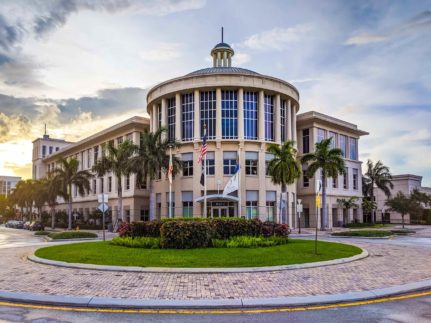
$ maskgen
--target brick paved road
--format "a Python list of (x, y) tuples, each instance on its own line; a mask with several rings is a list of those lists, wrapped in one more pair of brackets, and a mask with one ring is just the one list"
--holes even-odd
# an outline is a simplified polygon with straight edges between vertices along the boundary
[(431, 249), (419, 246), (388, 244), (376, 242), (358, 242), (357, 244), (367, 249), (370, 254), (368, 258), (346, 264), (307, 269), (257, 273), (197, 274), (147, 273), (126, 273), (62, 268), (33, 263), (25, 258), (38, 247), (24, 247), (0, 249), (0, 290), (7, 291), (79, 296), (92, 296), (143, 299), (218, 299), (299, 296), (340, 293), (380, 288), (412, 282), (431, 278)]

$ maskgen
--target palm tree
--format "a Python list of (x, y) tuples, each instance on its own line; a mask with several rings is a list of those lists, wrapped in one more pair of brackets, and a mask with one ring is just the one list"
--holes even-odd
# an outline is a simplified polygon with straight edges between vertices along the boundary
[(57, 197), (60, 196), (64, 195), (61, 191), (61, 184), (58, 177), (51, 175), (53, 174), (48, 174), (48, 175), (45, 179), (45, 192), (46, 202), (50, 208), (51, 220), (51, 228), (54, 229), (55, 227), (55, 218), (56, 212), (55, 207), (57, 204)]
[(68, 205), (68, 230), (72, 230), (72, 186), (75, 186), (80, 195), (86, 194), (90, 189), (90, 178), (94, 176), (87, 170), (79, 170), (79, 161), (73, 157), (68, 159), (64, 158), (60, 158), (57, 162), (57, 166), (54, 170), (53, 173), (57, 180), (60, 185), (61, 191), (61, 196), (67, 201)]
[(123, 211), (122, 186), (122, 176), (129, 176), (132, 172), (132, 158), (138, 147), (128, 140), (127, 140), (115, 147), (113, 144), (108, 144), (107, 148), (107, 152), (91, 169), (96, 172), (97, 176), (102, 177), (109, 172), (113, 173), (116, 179), (117, 185), (118, 218), (125, 222)]
[[(345, 198), (339, 199), (337, 199), (337, 202), (342, 208), (347, 210), (347, 215), (351, 208), (358, 208), (358, 204), (355, 202), (359, 199), (358, 198), (353, 196), (346, 199)], [(346, 224), (344, 220), (344, 216), (343, 219), (343, 224)]]
[[(277, 185), (281, 185), (281, 196), (287, 192), (287, 185), (293, 184), (301, 175), (302, 172), (300, 163), (296, 157), (297, 152), (294, 146), (294, 141), (286, 141), (281, 145), (275, 144), (269, 144), (268, 147), (267, 152), (272, 154), (273, 158), (268, 165), (268, 173), (273, 183)], [(287, 206), (284, 204), (281, 210), (282, 223), (287, 223)]]
[(307, 176), (312, 178), (320, 168), (322, 175), (322, 230), (326, 230), (328, 221), (327, 219), (326, 196), (327, 178), (330, 177), (335, 178), (344, 173), (345, 165), (341, 149), (337, 148), (331, 148), (331, 142), (332, 138), (327, 138), (315, 144), (315, 152), (304, 155), (301, 160), (302, 163), (307, 165)]
[[(155, 197), (153, 185), (153, 182), (161, 170), (167, 171), (169, 164), (169, 147), (175, 148), (179, 148), (179, 143), (175, 141), (172, 142), (165, 138), (164, 134), (167, 130), (163, 127), (153, 132), (145, 131), (142, 135), (137, 157), (133, 159), (133, 169), (137, 174), (140, 182), (145, 182), (149, 181), (150, 201), (150, 220), (155, 219)], [(174, 175), (181, 167), (181, 163), (177, 158), (173, 157)]]
[(405, 214), (419, 213), (423, 208), (420, 202), (413, 196), (406, 196), (403, 192), (399, 191), (395, 197), (386, 200), (385, 205), (389, 207), (389, 211), (392, 211), (400, 213), (402, 218), (402, 226), (404, 229), (404, 220)]
[[(380, 160), (375, 164), (370, 160), (367, 161), (366, 171), (364, 175), (364, 179), (365, 187), (368, 188), (367, 196), (369, 197), (371, 201), (375, 201), (374, 194), (374, 188), (375, 186), (384, 192), (384, 193), (388, 199), (391, 195), (391, 189), (393, 189), (392, 176), (390, 172), (389, 167), (385, 166)], [(373, 223), (376, 221), (375, 216), (375, 210), (372, 211), (371, 222)]]
[(362, 200), (362, 208), (363, 212), (367, 215), (371, 214), (372, 211), (377, 208), (377, 203), (374, 201), (372, 201), (368, 198), (370, 197), (364, 197)]

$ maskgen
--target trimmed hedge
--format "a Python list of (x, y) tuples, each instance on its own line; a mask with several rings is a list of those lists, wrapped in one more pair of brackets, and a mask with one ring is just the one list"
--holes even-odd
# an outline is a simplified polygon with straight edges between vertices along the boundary
[(354, 236), (363, 237), (384, 237), (391, 236), (393, 232), (382, 230), (357, 230), (355, 231), (350, 231), (342, 232), (332, 233), (332, 236), (343, 236), (356, 237)]
[(214, 248), (244, 248), (267, 247), (279, 245), (288, 243), (288, 239), (284, 237), (272, 236), (268, 237), (258, 236), (260, 237), (248, 236), (237, 236), (229, 239), (222, 240), (216, 239), (212, 239), (212, 244)]
[(34, 234), (34, 235), (39, 236), (49, 235), (51, 233), (47, 231), (36, 231)]
[(210, 247), (213, 234), (213, 228), (205, 221), (179, 221), (168, 221), (163, 224), (160, 231), (161, 237), (161, 244), (162, 248), (179, 249), (202, 248)]
[(115, 245), (133, 248), (157, 249), (161, 248), (160, 239), (161, 238), (153, 237), (134, 237), (136, 238), (130, 237), (114, 237), (110, 242), (110, 244)]
[(89, 232), (81, 231), (67, 231), (63, 232), (51, 233), (47, 236), (55, 240), (64, 239), (71, 239), (90, 238), (98, 238), (97, 234)]
[(209, 225), (213, 228), (214, 232), (214, 238), (219, 239), (228, 239), (235, 236), (258, 236), (262, 234), (262, 230), (263, 224), (259, 219), (246, 220), (241, 218), (222, 218), (218, 219), (208, 219)]

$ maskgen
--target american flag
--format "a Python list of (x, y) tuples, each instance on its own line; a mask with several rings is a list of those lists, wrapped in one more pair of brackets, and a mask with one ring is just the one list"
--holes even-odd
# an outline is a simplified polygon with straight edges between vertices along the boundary
[(203, 159), (207, 152), (207, 138), (206, 125), (204, 125), (204, 134), (202, 142), (202, 145), (199, 157), (198, 158), (198, 163), (201, 163)]
[(169, 166), (168, 171), (168, 175), (169, 183), (172, 184), (173, 167), (172, 156), (172, 152), (170, 155)]

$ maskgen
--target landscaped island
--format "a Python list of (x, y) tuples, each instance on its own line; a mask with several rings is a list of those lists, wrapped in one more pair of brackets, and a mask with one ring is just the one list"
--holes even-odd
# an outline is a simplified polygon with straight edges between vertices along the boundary
[(35, 255), (41, 258), (72, 263), (125, 266), (194, 268), (253, 267), (298, 264), (330, 260), (355, 256), (363, 251), (359, 248), (354, 246), (329, 242), (318, 242), (318, 255), (314, 254), (314, 241), (304, 240), (288, 239), (289, 229), (287, 225), (267, 222), (263, 223), (259, 220), (247, 220), (235, 218), (229, 219), (175, 219), (128, 224), (124, 224), (120, 229), (120, 237), (115, 238), (111, 241), (103, 242), (80, 243), (48, 247), (37, 250)]

